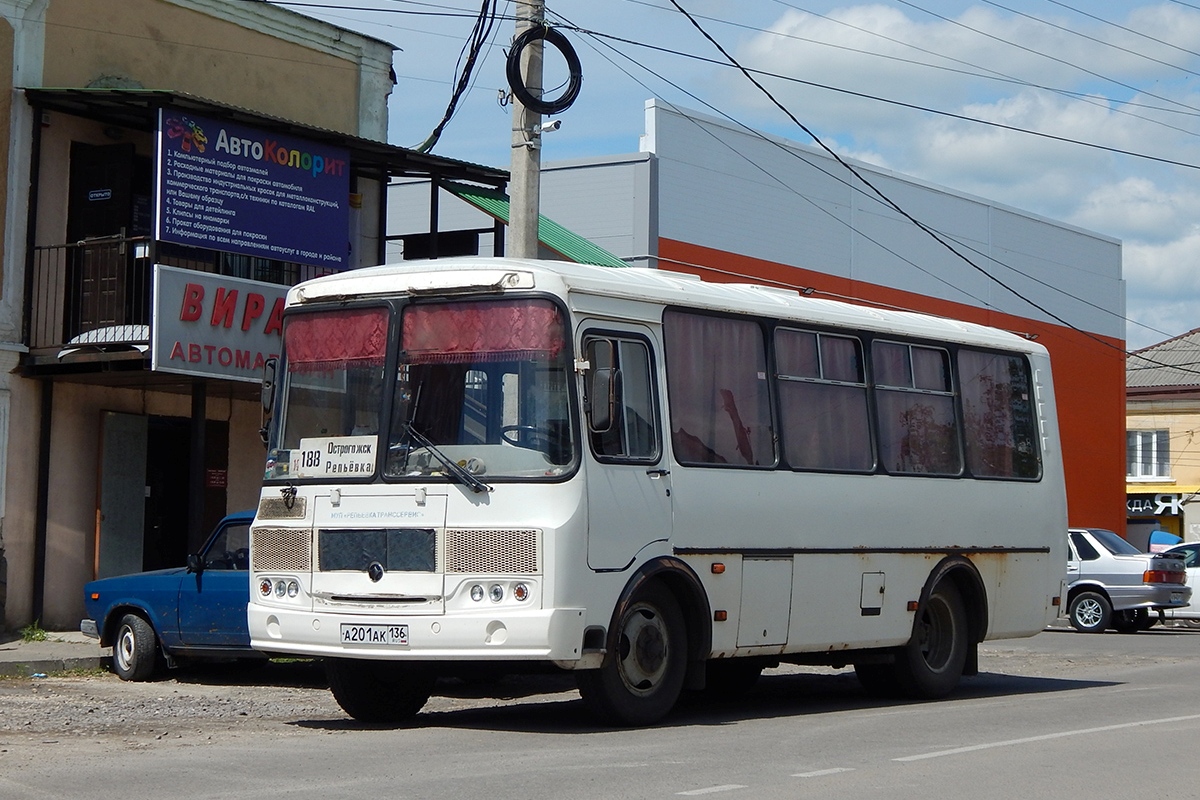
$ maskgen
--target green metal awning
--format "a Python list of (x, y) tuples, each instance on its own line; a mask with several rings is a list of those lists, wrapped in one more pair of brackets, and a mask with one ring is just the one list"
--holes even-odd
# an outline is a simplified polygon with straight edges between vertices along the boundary
[[(628, 267), (626, 263), (613, 254), (544, 216), (539, 214), (538, 236), (540, 244), (566, 259), (578, 263), (612, 267)], [(492, 189), (447, 181), (443, 181), (438, 185), (507, 225), (509, 221), (509, 197), (502, 192)]]

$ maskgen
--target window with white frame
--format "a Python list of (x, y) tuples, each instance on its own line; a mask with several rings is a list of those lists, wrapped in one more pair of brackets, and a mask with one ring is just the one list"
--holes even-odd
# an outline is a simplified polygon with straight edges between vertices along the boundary
[(1170, 459), (1169, 430), (1127, 430), (1127, 478), (1164, 478), (1170, 476)]

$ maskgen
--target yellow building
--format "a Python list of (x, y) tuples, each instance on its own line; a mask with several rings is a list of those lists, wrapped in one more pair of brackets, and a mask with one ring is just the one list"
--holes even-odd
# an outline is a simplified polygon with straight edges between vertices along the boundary
[[(502, 191), (508, 173), (387, 146), (387, 99), (393, 87), (392, 45), (262, 2), (227, 0), (0, 0), (0, 66), (14, 90), (0, 98), (0, 215), (4, 219), (0, 295), (0, 628), (12, 629), (36, 621), (49, 630), (75, 629), (83, 612), (82, 585), (99, 574), (180, 565), (222, 514), (256, 505), (263, 466), (256, 368), (271, 349), (273, 298), (297, 281), (327, 271), (379, 263), (384, 257), (387, 182), (394, 177), (466, 181)], [(185, 326), (193, 322), (206, 327), (205, 335), (260, 335), (255, 342), (196, 338)], [(430, 241), (437, 252), (436, 214), (420, 219)]]
[(1163, 530), (1189, 541), (1200, 541), (1200, 328), (1130, 354), (1127, 363), (1127, 489), (1128, 539), (1146, 549), (1151, 530)]

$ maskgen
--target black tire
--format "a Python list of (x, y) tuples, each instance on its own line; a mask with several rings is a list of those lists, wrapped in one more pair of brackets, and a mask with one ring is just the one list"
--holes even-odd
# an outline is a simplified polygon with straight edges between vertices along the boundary
[(326, 671), (331, 691), (338, 704), (349, 715), (360, 722), (392, 724), (407, 720), (418, 713), (431, 695), (436, 679), (435, 673), (425, 665), (401, 663), (388, 661), (331, 658), (325, 660)]
[(156, 635), (150, 623), (138, 614), (130, 613), (121, 618), (113, 643), (112, 664), (113, 671), (124, 681), (143, 681), (153, 677), (158, 665), (158, 644)]
[(966, 613), (958, 588), (950, 580), (943, 580), (935, 586), (917, 613), (911, 641), (896, 654), (895, 675), (900, 690), (909, 697), (927, 699), (942, 697), (948, 694), (957, 686), (965, 666), (969, 636)]
[(1102, 633), (1109, 627), (1112, 616), (1111, 604), (1105, 596), (1096, 592), (1085, 591), (1078, 594), (1070, 601), (1069, 614), (1070, 623), (1077, 631), (1087, 633)]
[(897, 677), (896, 668), (893, 663), (855, 663), (854, 668), (856, 676), (866, 693), (872, 697), (893, 698), (901, 696), (902, 692)]
[(740, 698), (749, 692), (757, 682), (763, 669), (762, 663), (752, 659), (740, 658), (728, 658), (707, 661), (705, 691), (709, 697), (722, 700)]
[(586, 706), (603, 721), (615, 725), (635, 726), (652, 724), (668, 714), (680, 696), (685, 678), (687, 649), (686, 632), (679, 606), (672, 594), (661, 584), (651, 583), (637, 593), (615, 622), (616, 646), (607, 656), (602, 668), (576, 672), (576, 681)]
[(1145, 630), (1152, 626), (1155, 620), (1150, 617), (1149, 612), (1145, 609), (1130, 609), (1113, 612), (1111, 619), (1111, 625), (1118, 633), (1134, 633)]

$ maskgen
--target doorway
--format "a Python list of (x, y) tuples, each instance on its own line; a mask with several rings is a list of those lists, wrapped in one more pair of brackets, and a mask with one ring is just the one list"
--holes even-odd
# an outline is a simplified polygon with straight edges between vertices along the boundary
[[(189, 541), (191, 420), (187, 418), (103, 412), (100, 517), (96, 573), (100, 577), (182, 566), (189, 552), (196, 552), (204, 541)], [(202, 536), (206, 536), (226, 512), (226, 491), (224, 479), (228, 464), (228, 422), (208, 420), (205, 427), (205, 487), (203, 493)]]

